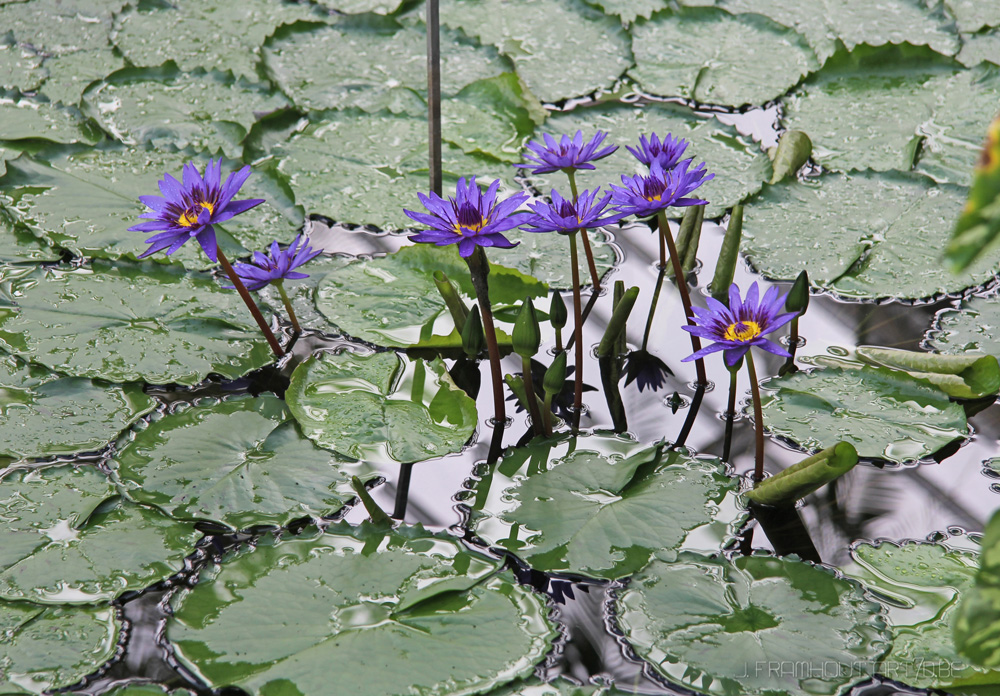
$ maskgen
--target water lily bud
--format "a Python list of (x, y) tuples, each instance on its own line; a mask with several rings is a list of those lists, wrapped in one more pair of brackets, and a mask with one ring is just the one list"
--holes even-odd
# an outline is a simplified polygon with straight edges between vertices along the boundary
[(543, 389), (547, 396), (553, 397), (562, 391), (566, 379), (567, 365), (567, 355), (564, 350), (557, 355), (547, 370), (543, 378)]
[(538, 352), (541, 340), (539, 323), (530, 297), (526, 297), (522, 304), (514, 325), (512, 336), (513, 351), (523, 358), (530, 358)]
[(470, 313), (461, 334), (463, 349), (469, 357), (475, 359), (481, 354), (485, 347), (485, 337), (479, 308), (476, 304)]
[(561, 329), (565, 327), (568, 320), (567, 309), (560, 292), (553, 292), (550, 304), (550, 311), (549, 313), (551, 326), (556, 329)]
[(809, 290), (809, 282), (807, 273), (804, 269), (796, 279), (787, 297), (785, 304), (785, 310), (789, 312), (799, 312), (800, 316), (807, 310), (810, 295)]

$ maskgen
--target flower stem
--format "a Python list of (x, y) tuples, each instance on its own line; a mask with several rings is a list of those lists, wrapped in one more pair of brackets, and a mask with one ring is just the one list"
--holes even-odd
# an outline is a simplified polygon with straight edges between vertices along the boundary
[(572, 279), (574, 298), (574, 321), (575, 363), (576, 367), (575, 372), (573, 417), (572, 431), (578, 433), (582, 407), (583, 377), (583, 360), (582, 327), (583, 326), (581, 293), (576, 232), (569, 235), (571, 254)]
[(726, 462), (730, 461), (731, 445), (736, 404), (737, 372), (731, 369), (728, 402), (728, 406), (726, 414), (726, 420), (724, 442), (722, 460)]
[(500, 362), (501, 358), (497, 341), (488, 289), (489, 262), (482, 247), (477, 246), (475, 252), (466, 259), (477, 296), (491, 365), (491, 374), (493, 387), (495, 432), (491, 451), (499, 450), (502, 439), (501, 434), (506, 425), (506, 417), (502, 375)]
[(764, 477), (764, 441), (761, 399), (757, 375), (751, 351), (747, 351), (746, 359), (751, 385), (754, 412), (755, 432), (755, 467), (753, 477), (755, 483), (762, 481)]
[(293, 329), (297, 333), (301, 333), (301, 328), (299, 324), (291, 302), (283, 286), (283, 281), (280, 279), (272, 282), (277, 288), (285, 308), (288, 313)]
[[(597, 271), (593, 254), (586, 229), (581, 229), (580, 233), (592, 281), (594, 292), (598, 294), (601, 290), (600, 276)], [(578, 200), (578, 191), (575, 179), (575, 171), (571, 169), (566, 170), (569, 180), (574, 207)]]
[(647, 318), (641, 350), (646, 351), (651, 331), (652, 324), (654, 316), (666, 271), (665, 267), (661, 267), (658, 276)]
[(218, 260), (256, 321), (268, 342), (277, 359), (283, 357), (284, 353), (280, 345), (263, 316), (244, 285), (220, 247), (217, 247)]
[(531, 370), (531, 362), (530, 358), (522, 357), (522, 369), (523, 381), (527, 398), (527, 407), (532, 423), (532, 428), (536, 435), (544, 435), (542, 417), (538, 407), (538, 403)]
[(552, 435), (552, 401), (553, 395), (547, 392), (544, 399), (543, 423), (544, 431), (546, 436), (551, 437)]
[[(658, 215), (659, 229), (661, 234), (661, 238), (665, 243), (669, 251), (670, 258), (688, 325), (697, 326), (691, 308), (691, 302), (686, 280), (668, 224), (665, 211), (660, 211)], [(698, 384), (706, 385), (708, 381), (703, 359), (699, 358), (695, 361)], [(695, 353), (701, 350), (700, 338), (690, 333), (691, 344)]]

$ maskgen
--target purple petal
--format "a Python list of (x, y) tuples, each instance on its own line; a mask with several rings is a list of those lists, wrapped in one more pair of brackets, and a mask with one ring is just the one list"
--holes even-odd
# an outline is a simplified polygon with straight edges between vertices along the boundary
[(218, 262), (218, 254), (215, 231), (211, 224), (208, 224), (195, 236), (207, 256), (213, 263)]
[(783, 357), (791, 357), (789, 352), (779, 345), (767, 339), (759, 339), (759, 341), (754, 341), (755, 345), (759, 345), (763, 349), (776, 355)]
[(477, 245), (471, 238), (463, 238), (458, 243), (460, 256), (467, 258), (474, 252)]
[(727, 345), (720, 343), (714, 343), (682, 359), (682, 362), (689, 362), (726, 349)]
[(724, 359), (726, 366), (731, 368), (737, 364), (740, 359), (744, 357), (750, 348), (749, 344), (741, 347), (727, 349), (724, 354)]
[(130, 231), (148, 232), (172, 229), (174, 227), (174, 223), (162, 220), (158, 220), (135, 225), (127, 229)]

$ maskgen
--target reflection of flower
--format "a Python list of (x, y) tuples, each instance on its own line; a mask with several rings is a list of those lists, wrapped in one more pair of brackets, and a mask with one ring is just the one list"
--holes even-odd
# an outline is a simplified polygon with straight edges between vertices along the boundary
[(308, 243), (304, 242), (300, 233), (286, 250), (280, 250), (277, 241), (272, 242), (269, 256), (259, 252), (254, 252), (253, 263), (235, 263), (234, 268), (248, 290), (259, 290), (272, 282), (287, 279), (305, 279), (309, 275), (293, 270), (311, 260), (320, 254), (321, 250), (312, 250)]
[(675, 137), (668, 133), (662, 141), (654, 132), (648, 140), (644, 135), (640, 137), (640, 145), (638, 149), (626, 146), (630, 153), (647, 166), (651, 166), (654, 161), (658, 161), (664, 170), (668, 170), (674, 167), (680, 160), (688, 145), (688, 141)]
[(562, 198), (555, 190), (551, 191), (552, 203), (537, 201), (528, 205), (536, 214), (526, 221), (525, 231), (539, 233), (555, 231), (564, 234), (570, 234), (582, 229), (598, 228), (612, 223), (623, 217), (619, 214), (613, 214), (604, 218), (600, 217), (611, 198), (611, 193), (606, 193), (600, 200), (596, 200), (599, 191), (599, 187), (592, 193), (586, 190), (580, 193), (575, 204), (571, 201)]
[(685, 197), (703, 184), (713, 178), (715, 174), (707, 174), (704, 163), (697, 168), (689, 171), (689, 167), (692, 160), (688, 159), (669, 170), (663, 168), (658, 161), (653, 161), (649, 175), (621, 176), (624, 187), (611, 185), (613, 200), (622, 216), (633, 215), (640, 217), (646, 217), (672, 206), (677, 207), (707, 204), (706, 200)]
[(626, 377), (625, 386), (635, 381), (641, 394), (647, 386), (653, 393), (665, 385), (667, 376), (673, 374), (669, 367), (659, 358), (647, 351), (642, 349), (632, 351), (625, 357), (625, 373)]
[(163, 249), (169, 256), (192, 237), (196, 238), (206, 254), (214, 262), (218, 260), (214, 224), (222, 223), (247, 210), (264, 202), (264, 199), (232, 200), (251, 173), (249, 166), (230, 174), (224, 184), (221, 183), (221, 159), (209, 162), (203, 178), (191, 161), (183, 166), (182, 183), (167, 173), (158, 184), (163, 196), (148, 195), (140, 196), (139, 200), (152, 210), (139, 216), (153, 220), (130, 227), (129, 231), (159, 232), (145, 241), (152, 246), (138, 257), (143, 258)]
[(765, 338), (764, 334), (770, 333), (784, 325), (796, 316), (798, 312), (780, 313), (784, 307), (787, 294), (779, 296), (778, 286), (770, 287), (762, 300), (758, 303), (758, 287), (755, 281), (749, 288), (745, 301), (741, 301), (739, 288), (735, 283), (729, 288), (729, 308), (713, 298), (706, 298), (710, 309), (693, 308), (699, 326), (683, 326), (682, 328), (699, 337), (715, 342), (682, 360), (686, 362), (723, 350), (726, 365), (732, 367), (755, 345), (779, 356), (789, 357), (789, 353), (780, 346)]
[(501, 182), (495, 181), (484, 194), (476, 183), (474, 176), (468, 182), (463, 178), (459, 179), (456, 190), (456, 197), (445, 200), (433, 192), (428, 196), (418, 193), (418, 199), (431, 214), (403, 210), (412, 219), (431, 228), (410, 236), (413, 241), (431, 243), (441, 246), (457, 243), (461, 257), (469, 257), (477, 246), (488, 247), (511, 248), (518, 244), (509, 241), (502, 233), (520, 225), (529, 214), (525, 213), (513, 214), (518, 206), (529, 196), (525, 193), (518, 193), (498, 203), (495, 196)]
[(606, 157), (615, 152), (619, 146), (609, 146), (598, 149), (607, 134), (599, 131), (584, 145), (582, 131), (578, 130), (572, 139), (564, 134), (558, 143), (551, 135), (543, 134), (545, 146), (533, 140), (526, 147), (534, 154), (526, 154), (525, 158), (536, 164), (519, 164), (514, 166), (529, 169), (536, 175), (563, 170), (596, 169), (590, 162)]

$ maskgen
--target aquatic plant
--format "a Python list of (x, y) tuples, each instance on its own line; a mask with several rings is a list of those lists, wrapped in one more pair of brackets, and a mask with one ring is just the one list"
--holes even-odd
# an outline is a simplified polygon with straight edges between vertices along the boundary
[(295, 280), (309, 278), (308, 274), (294, 271), (320, 254), (322, 250), (313, 250), (300, 233), (286, 249), (280, 249), (276, 240), (271, 244), (268, 255), (258, 251), (253, 254), (253, 263), (236, 263), (234, 268), (248, 290), (258, 290), (272, 283), (277, 287), (294, 329), (297, 333), (301, 331), (297, 318), (283, 285), (284, 279)]

